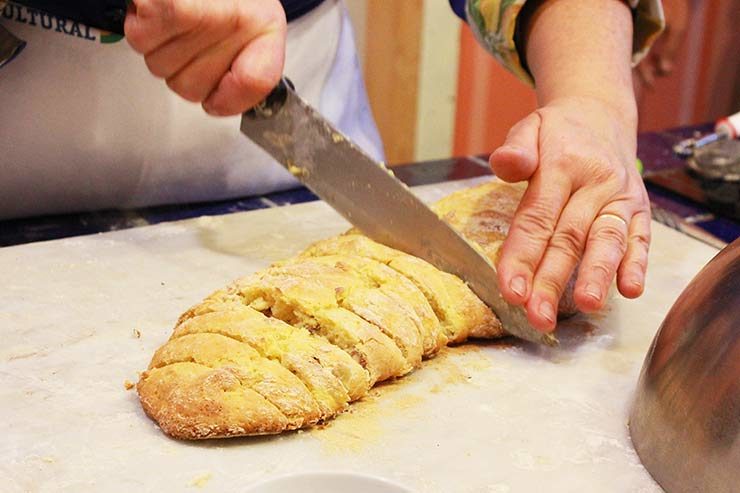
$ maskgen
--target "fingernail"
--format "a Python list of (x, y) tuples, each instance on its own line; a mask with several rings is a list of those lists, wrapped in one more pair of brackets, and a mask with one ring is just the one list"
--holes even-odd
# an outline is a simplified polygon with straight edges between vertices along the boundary
[(526, 293), (526, 280), (521, 276), (515, 276), (510, 282), (509, 286), (512, 291), (520, 297), (524, 297)]
[(548, 301), (544, 301), (540, 303), (539, 308), (540, 315), (548, 321), (554, 324), (555, 320), (555, 312), (554, 307), (552, 303)]
[(586, 295), (595, 300), (600, 302), (602, 296), (600, 287), (594, 283), (590, 283), (586, 285), (585, 290)]

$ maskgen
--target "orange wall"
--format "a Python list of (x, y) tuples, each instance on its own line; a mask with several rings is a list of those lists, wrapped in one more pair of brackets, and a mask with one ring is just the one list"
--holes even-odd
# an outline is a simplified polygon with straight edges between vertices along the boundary
[[(689, 0), (690, 15), (688, 28), (675, 60), (675, 68), (670, 75), (657, 79), (654, 88), (642, 91), (638, 106), (640, 113), (640, 131), (654, 131), (678, 126), (708, 122), (740, 110), (740, 30), (740, 0)], [(506, 71), (479, 45), (467, 27), (462, 30), (454, 143), (454, 155), (490, 152), (502, 143), (510, 126), (533, 110), (537, 104), (534, 94), (528, 87)]]
[(464, 27), (461, 32), (461, 45), (458, 76), (458, 90), (453, 155), (488, 153), (503, 143), (509, 128), (536, 108), (536, 98), (533, 90), (504, 69), (499, 63), (478, 44), (468, 27)]
[(740, 0), (714, 0), (710, 2), (695, 0), (690, 3), (690, 18), (688, 28), (675, 59), (675, 69), (669, 76), (656, 80), (654, 88), (644, 91), (639, 102), (641, 131), (653, 131), (671, 127), (713, 121), (740, 109), (740, 57), (737, 52), (740, 45), (740, 30), (737, 25), (740, 20)]
[[(665, 4), (687, 1), (689, 6), (688, 28), (675, 59), (675, 68), (669, 76), (657, 79), (653, 88), (641, 91), (639, 102), (641, 131), (651, 131), (715, 120), (740, 109), (740, 29), (736, 26), (740, 16), (740, 0), (664, 0)], [(426, 2), (440, 0), (407, 0), (390, 9), (386, 0), (367, 0), (366, 7), (364, 66), (370, 101), (385, 143), (389, 164), (414, 160), (419, 107), (420, 65), (424, 47), (421, 42), (422, 22), (429, 22), (418, 15)], [(449, 61), (452, 71), (457, 64), (457, 97), (455, 103), (453, 146), (449, 153), (455, 155), (489, 153), (502, 143), (510, 127), (536, 108), (536, 97), (531, 89), (502, 68), (475, 40), (468, 26), (463, 26), (459, 40), (459, 59)]]

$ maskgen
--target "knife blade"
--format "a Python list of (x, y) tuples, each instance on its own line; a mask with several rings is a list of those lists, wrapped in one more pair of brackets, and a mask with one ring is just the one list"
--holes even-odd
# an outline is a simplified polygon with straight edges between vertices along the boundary
[(528, 322), (524, 308), (507, 304), (500, 293), (495, 266), (451, 227), (443, 221), (417, 197), (381, 163), (376, 162), (299, 97), (288, 80), (284, 78), (265, 100), (242, 116), (241, 131), (272, 156), (311, 190), (365, 234), (378, 242), (424, 259), (440, 269), (456, 275), (465, 281), (476, 295), (492, 309), (510, 334), (529, 341), (551, 346), (559, 344), (555, 336), (535, 330)]

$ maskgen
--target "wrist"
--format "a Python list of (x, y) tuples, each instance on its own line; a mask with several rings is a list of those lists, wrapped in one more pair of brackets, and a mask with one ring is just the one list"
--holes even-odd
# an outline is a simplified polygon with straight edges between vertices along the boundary
[(542, 107), (547, 106), (559, 106), (565, 103), (569, 105), (575, 104), (581, 106), (585, 105), (592, 106), (598, 105), (602, 110), (608, 112), (609, 116), (619, 122), (627, 129), (637, 131), (638, 117), (638, 111), (636, 102), (633, 91), (625, 92), (620, 91), (572, 91), (562, 94), (552, 95), (546, 98), (538, 98), (539, 105)]

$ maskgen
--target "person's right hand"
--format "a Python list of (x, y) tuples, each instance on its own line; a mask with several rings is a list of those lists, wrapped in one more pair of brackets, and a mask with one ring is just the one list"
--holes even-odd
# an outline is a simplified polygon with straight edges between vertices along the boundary
[(134, 0), (130, 5), (124, 25), (125, 36), (133, 49), (142, 54), (151, 73), (164, 80), (172, 90), (187, 100), (200, 103), (208, 114), (225, 116), (242, 113), (261, 101), (277, 84), (282, 73), (285, 53), (286, 23), (284, 11), (278, 0)]

